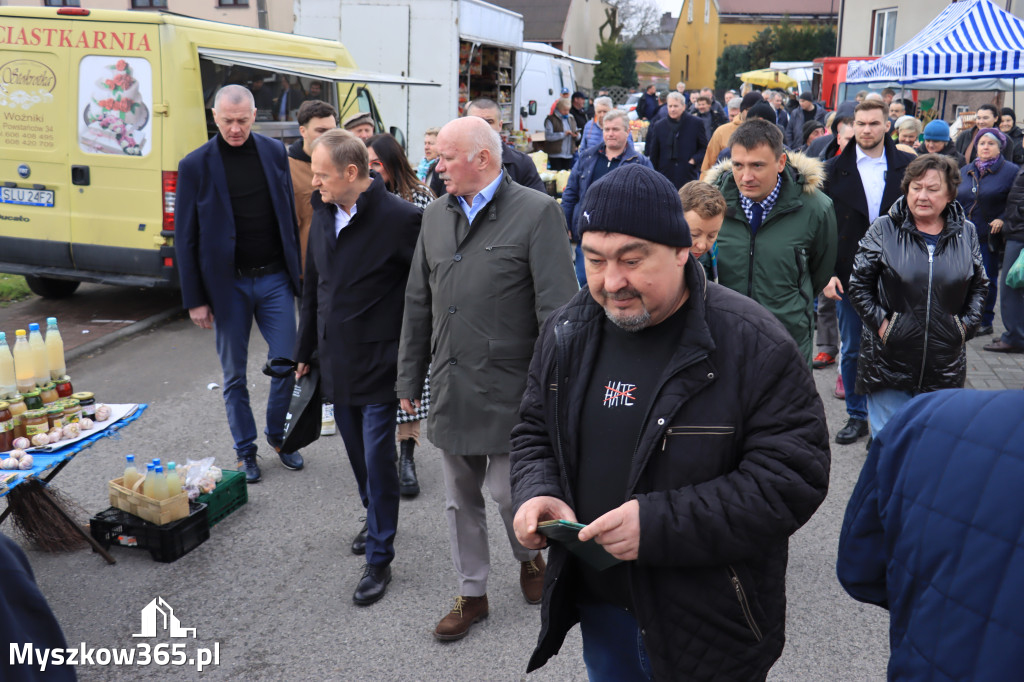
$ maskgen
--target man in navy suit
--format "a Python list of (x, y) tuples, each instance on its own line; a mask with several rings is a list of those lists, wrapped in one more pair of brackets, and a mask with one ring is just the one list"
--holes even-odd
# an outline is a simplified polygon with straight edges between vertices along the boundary
[[(219, 134), (183, 159), (179, 165), (175, 222), (175, 246), (184, 307), (197, 327), (215, 330), (216, 346), (224, 374), (223, 395), (240, 470), (244, 470), (249, 483), (259, 482), (261, 475), (257, 462), (256, 425), (250, 405), (245, 373), (253, 318), (269, 347), (268, 357), (291, 357), (296, 338), (295, 297), (300, 291), (300, 260), (293, 192), (286, 150), (278, 141), (250, 132), (257, 112), (251, 91), (239, 85), (227, 85), (216, 93), (213, 113)], [(304, 466), (301, 454), (280, 452), (284, 422), (293, 385), (292, 378), (273, 378), (267, 406), (265, 435), (287, 469), (298, 470)]]
[(390, 579), (399, 506), (399, 487), (394, 439), (398, 350), (403, 315), (406, 285), (420, 229), (422, 210), (389, 192), (381, 176), (370, 173), (366, 144), (349, 131), (335, 129), (322, 134), (312, 145), (313, 218), (309, 237), (300, 320), (297, 378), (307, 372), (312, 353), (319, 347), (323, 392), (334, 404), (334, 415), (352, 466), (366, 514), (365, 567), (352, 599), (358, 605), (370, 605), (383, 597)]

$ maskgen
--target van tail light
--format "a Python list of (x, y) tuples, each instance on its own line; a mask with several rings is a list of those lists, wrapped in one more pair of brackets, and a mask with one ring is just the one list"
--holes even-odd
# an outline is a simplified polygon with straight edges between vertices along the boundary
[(75, 7), (63, 7), (57, 10), (57, 15), (68, 16), (90, 16), (90, 10), (85, 8)]
[(174, 231), (174, 219), (178, 173), (177, 171), (162, 171), (162, 178), (163, 216), (163, 230), (168, 231)]

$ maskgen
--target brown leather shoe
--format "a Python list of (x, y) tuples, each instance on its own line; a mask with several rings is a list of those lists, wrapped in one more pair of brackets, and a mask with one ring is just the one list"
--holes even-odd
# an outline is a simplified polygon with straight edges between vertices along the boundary
[(994, 342), (984, 345), (983, 350), (991, 352), (1008, 353), (1024, 353), (1024, 348), (1016, 347), (1010, 345), (1006, 343), (1001, 339), (999, 339)]
[(434, 632), (435, 638), (442, 641), (453, 641), (463, 638), (468, 632), (472, 625), (488, 616), (488, 604), (487, 595), (479, 597), (468, 597), (458, 596), (455, 600), (455, 605), (451, 612), (444, 617), (438, 624)]
[(542, 601), (544, 578), (546, 567), (543, 554), (539, 552), (535, 559), (530, 561), (521, 562), (520, 584), (524, 596), (527, 602), (531, 604), (538, 604)]

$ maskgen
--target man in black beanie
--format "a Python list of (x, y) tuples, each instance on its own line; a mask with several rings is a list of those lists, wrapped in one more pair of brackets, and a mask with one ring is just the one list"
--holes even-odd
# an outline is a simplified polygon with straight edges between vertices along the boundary
[(516, 537), (526, 548), (539, 549), (549, 542), (542, 521), (578, 522), (586, 527), (561, 524), (562, 540), (552, 539), (545, 579), (540, 640), (526, 670), (536, 669), (557, 653), (568, 629), (580, 622), (585, 663), (593, 679), (763, 680), (783, 649), (785, 617), (785, 574), (789, 536), (807, 521), (826, 496), (829, 465), (828, 433), (822, 405), (808, 366), (786, 329), (766, 310), (748, 298), (706, 280), (702, 266), (688, 254), (692, 238), (673, 184), (651, 169), (635, 164), (614, 170), (592, 185), (575, 213), (586, 262), (588, 286), (548, 317), (538, 337), (520, 410), (520, 422), (512, 431), (511, 475)]

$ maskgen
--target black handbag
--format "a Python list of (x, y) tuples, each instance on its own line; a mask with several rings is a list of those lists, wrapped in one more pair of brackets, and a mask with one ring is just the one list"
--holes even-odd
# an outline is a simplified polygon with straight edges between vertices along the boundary
[[(320, 371), (318, 362), (314, 356), (309, 365), (309, 372), (295, 382), (283, 429), (283, 440), (280, 446), (280, 452), (297, 452), (317, 440), (320, 436), (322, 422), (320, 382)], [(295, 362), (286, 358), (275, 358), (268, 361), (263, 370), (267, 376), (283, 378), (294, 372), (297, 366)]]

